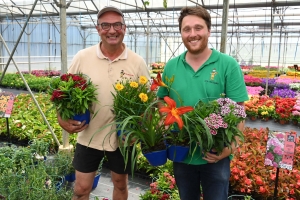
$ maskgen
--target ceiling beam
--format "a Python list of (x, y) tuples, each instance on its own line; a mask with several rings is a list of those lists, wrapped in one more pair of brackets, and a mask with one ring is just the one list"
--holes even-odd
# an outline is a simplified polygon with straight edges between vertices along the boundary
[[(251, 26), (249, 27), (256, 26), (270, 28), (270, 23), (231, 23), (227, 25), (229, 26), (240, 27), (246, 27)], [(274, 27), (289, 26), (300, 26), (300, 22), (282, 22), (284, 23), (278, 22), (280, 23), (274, 23)], [(164, 28), (179, 28), (178, 24), (171, 24), (167, 25), (163, 24), (158, 24), (156, 25), (149, 25), (150, 28), (157, 28), (155, 27)], [(141, 25), (128, 25), (125, 27), (130, 28), (145, 28), (145, 26)], [(90, 28), (95, 28), (95, 26), (89, 25), (85, 26), (81, 26), (81, 28), (85, 29)], [(217, 26), (222, 26), (221, 22), (220, 24), (212, 24), (212, 27)]]
[[(300, 6), (300, 3), (295, 1), (275, 2), (274, 3), (270, 1), (270, 2), (245, 3), (243, 3), (230, 4), (228, 7), (232, 9), (237, 8), (253, 8), (272, 7), (277, 7), (296, 6)], [(144, 13), (151, 12), (160, 12), (171, 11), (169, 12), (180, 11), (182, 8), (182, 6), (178, 6), (176, 7), (167, 7), (166, 9), (162, 7), (152, 8), (147, 8), (146, 10), (142, 9), (122, 9), (120, 10), (124, 13), (133, 13), (140, 12), (138, 13), (146, 12)], [(95, 14), (95, 16), (98, 12), (97, 8), (96, 10), (90, 10), (86, 12), (82, 11), (76, 12), (67, 12), (67, 16), (76, 15), (91, 15)], [(222, 9), (222, 5), (205, 5), (206, 10), (207, 9)], [(0, 20), (1, 22), (1, 18), (7, 18), (9, 19), (13, 17), (11, 16), (1, 14), (0, 16)], [(59, 16), (59, 13), (48, 13), (47, 15), (45, 10), (45, 14), (48, 16)], [(14, 18), (26, 17), (26, 15), (20, 14), (14, 14)], [(32, 17), (40, 17), (41, 13), (35, 14), (33, 12)], [(21, 5), (12, 5), (12, 7), (21, 8), (22, 10), (23, 6)]]

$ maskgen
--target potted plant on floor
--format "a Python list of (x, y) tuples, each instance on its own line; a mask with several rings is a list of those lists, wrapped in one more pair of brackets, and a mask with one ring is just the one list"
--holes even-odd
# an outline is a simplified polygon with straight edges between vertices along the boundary
[(33, 154), (35, 159), (38, 160), (46, 160), (46, 158), (49, 152), (49, 143), (48, 143), (41, 139), (33, 139), (33, 140), (29, 142), (29, 146), (32, 151)]
[(105, 157), (101, 160), (101, 161), (99, 165), (98, 169), (95, 176), (93, 184), (92, 189), (95, 189), (98, 185), (99, 180), (101, 175), (102, 168)]

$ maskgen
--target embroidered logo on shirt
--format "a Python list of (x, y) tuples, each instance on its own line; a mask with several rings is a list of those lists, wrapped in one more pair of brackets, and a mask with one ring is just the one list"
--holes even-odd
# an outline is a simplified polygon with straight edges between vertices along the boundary
[(215, 68), (214, 68), (211, 73), (210, 80), (214, 80), (214, 79), (217, 74), (217, 72)]
[(125, 74), (124, 70), (121, 70), (120, 74), (120, 78), (123, 78), (125, 76), (132, 77), (135, 75), (126, 73)]

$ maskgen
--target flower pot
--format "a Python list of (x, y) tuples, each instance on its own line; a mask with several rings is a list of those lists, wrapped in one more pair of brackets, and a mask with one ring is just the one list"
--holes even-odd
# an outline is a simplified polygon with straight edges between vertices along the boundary
[(247, 199), (250, 200), (254, 200), (251, 196), (243, 195), (232, 195), (228, 197), (228, 200), (243, 200)]
[(263, 119), (262, 117), (262, 121), (269, 121), (269, 117), (264, 117)]
[(250, 118), (249, 116), (250, 120), (255, 121), (257, 120), (257, 117), (255, 116), (250, 116)]
[(282, 126), (283, 125), (287, 123), (287, 120), (280, 119), (279, 122)]
[(89, 124), (90, 120), (90, 111), (89, 110), (85, 110), (87, 111), (83, 114), (77, 114), (72, 118), (75, 120), (82, 122), (85, 120), (86, 121), (85, 124)]
[(89, 198), (91, 200), (109, 200), (109, 198), (102, 196), (95, 195), (91, 194)]
[(65, 176), (65, 180), (69, 182), (74, 182), (76, 179), (75, 172), (70, 174), (69, 174)]
[(182, 162), (186, 157), (189, 151), (189, 147), (183, 146), (181, 146), (169, 145), (167, 149), (167, 158), (172, 161), (175, 162)]
[(292, 124), (295, 125), (299, 124), (298, 123), (298, 121), (296, 120), (292, 120)]
[(63, 178), (65, 177), (55, 176), (54, 175), (46, 177), (44, 184), (44, 187), (47, 189), (51, 189), (49, 188), (55, 187), (56, 191), (60, 191), (62, 187), (62, 183), (63, 184), (65, 179)]
[(161, 151), (156, 151), (148, 153), (143, 154), (151, 165), (153, 166), (157, 166), (164, 165), (167, 161), (167, 150), (159, 150)]
[(95, 189), (97, 187), (101, 174), (102, 173), (98, 173), (95, 177), (93, 183), (92, 189)]

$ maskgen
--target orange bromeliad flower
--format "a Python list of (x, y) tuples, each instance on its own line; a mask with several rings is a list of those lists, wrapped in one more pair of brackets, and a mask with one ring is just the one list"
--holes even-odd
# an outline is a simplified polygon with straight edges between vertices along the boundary
[(157, 77), (153, 79), (153, 82), (150, 89), (151, 89), (151, 91), (155, 90), (158, 86), (167, 87), (167, 86), (162, 80), (161, 75), (158, 71)]
[(193, 107), (189, 106), (179, 107), (181, 108), (176, 108), (176, 103), (174, 100), (167, 96), (165, 96), (164, 99), (168, 106), (160, 108), (159, 111), (162, 113), (167, 113), (167, 116), (164, 123), (165, 125), (169, 125), (175, 123), (173, 122), (177, 122), (178, 124), (179, 129), (181, 130), (183, 126), (183, 122), (180, 116), (181, 115), (185, 113), (193, 110)]

